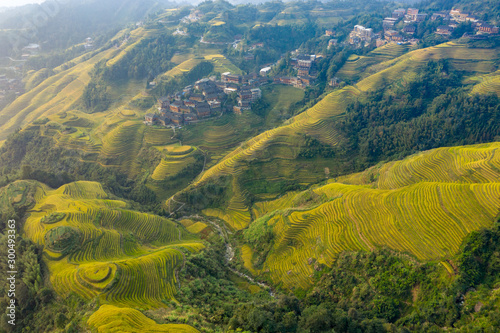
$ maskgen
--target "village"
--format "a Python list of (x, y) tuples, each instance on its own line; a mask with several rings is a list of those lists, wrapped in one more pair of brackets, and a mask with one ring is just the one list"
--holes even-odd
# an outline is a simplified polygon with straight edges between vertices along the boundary
[[(159, 98), (158, 103), (158, 113), (148, 113), (145, 117), (145, 124), (150, 125), (157, 124), (163, 126), (178, 126), (195, 123), (223, 113), (223, 111), (231, 110), (237, 114), (241, 114), (243, 110), (251, 110), (251, 105), (260, 99), (262, 94), (259, 87), (270, 82), (267, 77), (260, 76), (255, 73), (246, 75), (234, 74), (227, 72), (221, 74), (221, 80), (216, 80), (214, 76), (197, 81), (192, 85), (185, 86), (183, 90), (171, 95)], [(225, 105), (229, 94), (237, 93), (237, 105)]]
[[(350, 34), (347, 43), (358, 48), (369, 46), (374, 42), (377, 48), (388, 43), (409, 44), (414, 45), (418, 43), (419, 39), (413, 37), (416, 33), (418, 24), (428, 19), (435, 21), (441, 18), (445, 24), (438, 26), (435, 32), (437, 35), (450, 36), (455, 28), (463, 22), (471, 22), (473, 28), (476, 34), (468, 37), (477, 38), (487, 38), (488, 35), (499, 33), (499, 28), (481, 20), (472, 14), (463, 12), (458, 9), (453, 9), (449, 11), (443, 11), (432, 14), (429, 19), (428, 14), (419, 12), (419, 9), (411, 8), (406, 9), (400, 8), (393, 11), (391, 17), (384, 18), (382, 24), (384, 32), (374, 33), (373, 29), (364, 27), (360, 25), (356, 25)], [(328, 48), (337, 45), (338, 39), (330, 39), (328, 44)], [(326, 30), (325, 36), (335, 36), (335, 30)]]

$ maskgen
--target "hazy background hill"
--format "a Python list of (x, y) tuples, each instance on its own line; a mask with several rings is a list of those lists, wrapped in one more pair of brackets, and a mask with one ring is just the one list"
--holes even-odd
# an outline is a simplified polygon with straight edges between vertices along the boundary
[[(5, 56), (13, 53), (10, 49), (12, 39), (16, 40), (20, 38), (24, 44), (20, 47), (25, 46), (29, 43), (39, 43), (44, 51), (66, 48), (73, 45), (83, 43), (87, 37), (95, 37), (106, 33), (111, 30), (120, 28), (129, 23), (133, 24), (162, 9), (174, 7), (174, 3), (166, 0), (106, 0), (102, 1), (96, 0), (68, 0), (58, 2), (59, 6), (49, 1), (41, 5), (28, 5), (7, 10), (0, 14), (0, 56)], [(7, 34), (14, 36), (9, 38)], [(30, 29), (29, 33), (25, 29)]]

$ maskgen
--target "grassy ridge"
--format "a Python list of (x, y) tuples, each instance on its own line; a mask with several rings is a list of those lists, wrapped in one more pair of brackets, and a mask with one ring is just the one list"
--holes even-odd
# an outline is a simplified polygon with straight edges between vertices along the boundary
[[(35, 242), (44, 246), (44, 257), (50, 272), (51, 283), (59, 294), (64, 295), (74, 292), (86, 299), (98, 297), (102, 302), (129, 306), (156, 307), (161, 306), (163, 300), (174, 299), (177, 281), (174, 272), (183, 260), (183, 251), (197, 251), (203, 248), (202, 244), (180, 226), (167, 219), (154, 215), (128, 210), (125, 202), (118, 200), (111, 200), (100, 184), (93, 182), (74, 182), (53, 190), (45, 186), (39, 187), (35, 196), (36, 202), (24, 226), (24, 233)], [(58, 219), (49, 219), (45, 217), (58, 212)]]
[[(452, 258), (457, 252), (462, 241), (471, 231), (490, 226), (497, 217), (500, 207), (500, 159), (497, 153), (500, 143), (437, 149), (371, 169), (363, 173), (341, 178), (336, 182), (316, 188), (307, 193), (291, 193), (275, 201), (255, 204), (254, 214), (256, 218), (267, 216), (275, 237), (273, 247), (260, 272), (267, 271), (272, 281), (288, 288), (308, 288), (313, 281), (313, 273), (318, 264), (331, 265), (340, 252), (347, 250), (368, 250), (386, 246), (398, 251), (409, 253), (421, 260), (440, 260)], [(245, 264), (251, 269), (248, 250), (244, 250)]]

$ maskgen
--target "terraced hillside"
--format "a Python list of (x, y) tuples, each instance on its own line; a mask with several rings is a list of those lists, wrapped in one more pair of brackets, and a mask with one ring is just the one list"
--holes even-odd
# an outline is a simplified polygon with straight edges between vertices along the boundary
[(472, 78), (471, 79), (475, 81), (480, 81), (474, 87), (471, 92), (473, 94), (481, 94), (494, 93), (500, 96), (500, 71), (498, 70), (490, 74)]
[(500, 213), (500, 142), (488, 144), (436, 149), (412, 156), (401, 161), (393, 162), (372, 168), (362, 173), (344, 177), (323, 186), (315, 187), (305, 192), (293, 192), (276, 200), (256, 204), (253, 209), (254, 216), (258, 219), (255, 223), (263, 223), (271, 228), (274, 240), (270, 253), (259, 270), (254, 269), (251, 249), (243, 247), (244, 262), (250, 271), (267, 276), (275, 283), (291, 289), (308, 288), (313, 281), (313, 273), (323, 265), (330, 266), (340, 252), (347, 250), (372, 250), (379, 247), (386, 247), (413, 255), (420, 260), (441, 261), (454, 258), (463, 239), (472, 231), (491, 226)]
[(195, 333), (199, 331), (187, 325), (179, 324), (166, 324), (160, 325), (156, 323), (151, 319), (147, 318), (145, 315), (138, 311), (130, 308), (120, 308), (110, 305), (103, 305), (88, 319), (88, 325), (96, 330), (100, 333), (120, 332), (141, 333), (151, 333), (155, 332), (174, 333)]
[[(370, 67), (370, 71), (377, 72), (363, 79), (353, 86), (347, 86), (331, 93), (311, 108), (287, 121), (284, 125), (265, 132), (245, 142), (222, 158), (219, 162), (207, 170), (188, 190), (221, 176), (230, 175), (237, 178), (236, 182), (240, 190), (249, 190), (256, 199), (265, 199), (272, 195), (280, 192), (280, 188), (286, 187), (288, 181), (294, 184), (306, 185), (326, 179), (333, 164), (324, 159), (305, 160), (298, 158), (301, 147), (305, 145), (304, 134), (308, 135), (327, 145), (334, 147), (342, 147), (344, 138), (332, 126), (341, 118), (349, 104), (357, 100), (360, 93), (371, 92), (389, 85), (405, 85), (415, 77), (417, 72), (431, 60), (446, 59), (452, 68), (478, 74), (488, 73), (495, 70), (500, 65), (499, 54), (500, 49), (469, 49), (466, 44), (450, 42), (428, 48), (412, 51), (394, 59), (385, 61)], [(217, 214), (232, 226), (231, 208), (223, 214)]]
[(49, 269), (51, 282), (56, 291), (63, 297), (73, 292), (88, 300), (98, 298), (103, 303), (125, 306), (146, 308), (162, 306), (163, 300), (174, 300), (177, 281), (174, 272), (182, 264), (185, 251), (198, 251), (204, 246), (180, 225), (159, 216), (129, 210), (126, 202), (111, 199), (99, 183), (82, 181), (68, 184), (54, 190), (42, 185), (38, 186), (35, 197), (37, 203), (30, 212), (24, 227), (25, 234), (36, 243), (44, 246), (44, 259)]
[(365, 56), (351, 55), (344, 65), (336, 74), (341, 80), (355, 81), (362, 77), (368, 76), (374, 72), (370, 70), (370, 66), (386, 61), (394, 59), (406, 53), (411, 48), (407, 45), (400, 45), (391, 43), (378, 48), (370, 52)]

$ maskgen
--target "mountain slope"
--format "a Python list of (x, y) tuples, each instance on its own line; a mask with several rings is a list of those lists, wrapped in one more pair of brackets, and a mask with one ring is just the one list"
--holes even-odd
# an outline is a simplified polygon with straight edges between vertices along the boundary
[(56, 291), (63, 296), (73, 292), (88, 300), (98, 297), (102, 302), (125, 306), (141, 306), (146, 308), (161, 306), (163, 300), (174, 299), (177, 281), (174, 272), (183, 262), (183, 251), (198, 251), (205, 246), (182, 227), (170, 220), (153, 215), (129, 210), (125, 202), (111, 199), (98, 183), (82, 181), (68, 184), (54, 190), (39, 184), (35, 196), (36, 204), (30, 211), (24, 226), (26, 236), (44, 248), (44, 259), (49, 269), (51, 282)]
[[(313, 273), (323, 265), (331, 266), (336, 257), (342, 252), (348, 250), (371, 250), (381, 247), (388, 247), (394, 250), (411, 254), (420, 260), (444, 260), (453, 258), (464, 238), (472, 231), (491, 226), (500, 212), (500, 166), (499, 143), (436, 149), (409, 157), (401, 161), (393, 162), (372, 168), (362, 173), (340, 178), (335, 182), (313, 188), (305, 192), (292, 192), (274, 201), (257, 203), (253, 210), (256, 220), (245, 233), (264, 232), (272, 231), (274, 241), (267, 257), (258, 271), (261, 276), (268, 276), (275, 283), (291, 289), (300, 288), (307, 289), (313, 281)], [(247, 248), (244, 252), (247, 267), (253, 271), (251, 255)], [(247, 237), (253, 247), (263, 247), (258, 239)], [(263, 260), (255, 254), (253, 260)]]

